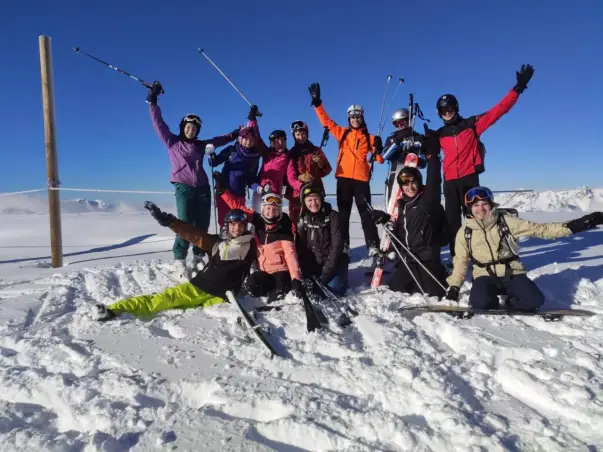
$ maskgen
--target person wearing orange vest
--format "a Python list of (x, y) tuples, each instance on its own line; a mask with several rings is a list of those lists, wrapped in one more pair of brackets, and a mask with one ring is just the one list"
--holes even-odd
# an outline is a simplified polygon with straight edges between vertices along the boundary
[(322, 103), (319, 83), (314, 83), (308, 88), (319, 120), (339, 142), (339, 149), (337, 160), (335, 176), (337, 180), (337, 202), (346, 252), (349, 248), (349, 220), (354, 199), (360, 215), (366, 244), (370, 257), (377, 255), (379, 240), (377, 229), (371, 218), (367, 203), (371, 203), (370, 182), (371, 170), (367, 156), (371, 155), (380, 165), (385, 161), (380, 155), (383, 148), (381, 137), (369, 135), (364, 118), (364, 110), (359, 104), (352, 104), (347, 110), (348, 122), (348, 128), (339, 125), (329, 117)]

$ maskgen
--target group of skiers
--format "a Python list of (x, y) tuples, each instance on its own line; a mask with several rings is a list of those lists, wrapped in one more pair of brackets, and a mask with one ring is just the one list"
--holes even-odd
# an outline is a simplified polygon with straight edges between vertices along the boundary
[[(369, 134), (361, 105), (353, 104), (347, 110), (348, 125), (342, 127), (329, 117), (322, 102), (319, 83), (310, 84), (309, 93), (319, 121), (340, 144), (334, 171), (337, 182), (337, 211), (326, 201), (323, 180), (333, 170), (323, 151), (309, 140), (309, 130), (305, 121), (293, 121), (290, 128), (295, 144), (288, 150), (286, 133), (280, 129), (270, 133), (268, 146), (259, 134), (257, 105), (250, 108), (247, 126), (208, 140), (197, 139), (203, 122), (197, 115), (186, 115), (180, 122), (178, 135), (171, 133), (162, 118), (157, 99), (163, 88), (155, 81), (147, 97), (154, 128), (169, 152), (178, 218), (150, 203), (146, 204), (154, 219), (178, 234), (173, 249), (175, 259), (184, 260), (192, 243), (194, 261), (200, 261), (206, 252), (210, 261), (188, 282), (154, 295), (146, 295), (99, 307), (101, 320), (113, 318), (125, 311), (144, 316), (164, 309), (205, 306), (224, 301), (226, 291), (238, 292), (242, 287), (253, 296), (268, 296), (269, 302), (283, 298), (290, 291), (299, 294), (313, 285), (304, 283), (316, 277), (338, 295), (346, 294), (349, 257), (349, 220), (354, 200), (359, 212), (369, 257), (380, 254), (377, 224), (383, 224), (403, 246), (388, 288), (405, 293), (422, 292), (430, 296), (457, 301), (469, 264), (473, 262), (473, 283), (469, 299), (471, 307), (498, 308), (498, 295), (508, 295), (508, 304), (516, 309), (537, 310), (544, 302), (544, 295), (528, 277), (518, 255), (518, 238), (528, 236), (552, 239), (587, 230), (603, 223), (603, 213), (596, 212), (566, 223), (536, 224), (510, 215), (496, 204), (489, 188), (479, 186), (479, 176), (484, 170), (485, 149), (480, 139), (481, 134), (511, 109), (525, 89), (535, 70), (526, 64), (516, 74), (516, 84), (499, 104), (484, 114), (467, 118), (460, 116), (458, 100), (449, 93), (438, 98), (436, 109), (444, 124), (438, 131), (426, 129), (424, 135), (414, 132), (408, 109), (398, 109), (391, 118), (396, 131), (383, 144), (380, 137)], [(397, 214), (372, 209), (370, 183), (372, 161), (380, 163), (391, 162), (390, 196), (397, 196)], [(212, 173), (221, 234), (208, 234), (211, 205), (210, 181), (202, 166), (207, 154), (212, 168), (223, 165), (221, 172)], [(450, 276), (441, 262), (441, 248), (448, 244), (454, 267)], [(252, 209), (244, 206), (248, 188), (253, 192)], [(421, 156), (413, 165), (403, 166), (409, 154)], [(289, 216), (282, 209), (282, 193), (289, 202)], [(442, 163), (445, 208), (441, 205)], [(401, 193), (391, 191), (395, 179)], [(214, 149), (235, 141), (216, 154)], [(426, 167), (426, 182), (419, 168)], [(462, 216), (468, 217), (462, 229)]]

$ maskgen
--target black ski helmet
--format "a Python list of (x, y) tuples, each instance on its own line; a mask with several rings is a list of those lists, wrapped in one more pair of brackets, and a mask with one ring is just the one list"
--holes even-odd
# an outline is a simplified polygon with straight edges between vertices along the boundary
[(306, 197), (315, 194), (319, 196), (323, 202), (326, 196), (324, 188), (318, 186), (311, 183), (307, 183), (301, 187), (300, 192), (300, 200), (302, 207), (306, 207), (304, 202)]
[(423, 180), (422, 175), (419, 169), (415, 167), (404, 166), (400, 171), (397, 176), (397, 180), (400, 187), (403, 185), (402, 180), (403, 175), (414, 177), (414, 179), (418, 184), (420, 188), (423, 187)]
[[(232, 238), (229, 233), (228, 224), (232, 222), (241, 221), (247, 223), (247, 214), (240, 209), (232, 209), (225, 215), (224, 224), (222, 231)], [(247, 230), (247, 225), (245, 229)]]
[(187, 123), (191, 123), (197, 126), (197, 132), (194, 138), (196, 139), (200, 131), (202, 126), (202, 122), (199, 116), (193, 114), (189, 114), (182, 118), (179, 125), (180, 133), (180, 137), (184, 137), (184, 128)]
[(269, 140), (272, 141), (276, 139), (277, 138), (284, 138), (286, 141), (286, 134), (284, 130), (282, 130), (278, 129), (271, 132), (271, 133), (269, 136)]
[(441, 110), (444, 109), (453, 109), (457, 115), (459, 112), (459, 104), (455, 96), (451, 94), (445, 94), (440, 97), (437, 102), (436, 107), (439, 116), (442, 117)]

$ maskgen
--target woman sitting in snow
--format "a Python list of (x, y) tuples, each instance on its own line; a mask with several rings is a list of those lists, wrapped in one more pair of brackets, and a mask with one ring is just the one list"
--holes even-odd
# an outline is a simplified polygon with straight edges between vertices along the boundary
[(595, 212), (565, 223), (538, 224), (509, 215), (498, 210), (491, 191), (485, 187), (474, 187), (465, 194), (465, 203), (469, 213), (465, 228), (460, 229), (456, 235), (455, 245), (454, 268), (452, 274), (447, 280), (450, 286), (447, 293), (447, 299), (458, 301), (460, 288), (465, 279), (469, 264), (473, 262), (473, 282), (468, 303), (475, 309), (499, 309), (498, 295), (508, 295), (507, 304), (514, 309), (526, 311), (537, 311), (544, 303), (544, 295), (532, 280), (527, 277), (525, 269), (518, 256), (519, 252), (518, 239), (522, 237), (537, 237), (543, 239), (554, 239), (585, 231), (603, 224), (603, 212)]
[(226, 291), (237, 292), (248, 274), (256, 255), (255, 243), (252, 236), (247, 230), (247, 216), (242, 210), (231, 210), (224, 218), (225, 227), (221, 235), (212, 235), (198, 229), (194, 225), (185, 223), (177, 219), (173, 215), (161, 211), (155, 204), (147, 202), (145, 205), (160, 225), (168, 227), (182, 237), (210, 255), (209, 263), (190, 281), (167, 289), (160, 293), (139, 296), (117, 302), (107, 306), (101, 304), (97, 305), (99, 321), (111, 320), (123, 313), (129, 313), (139, 316), (148, 316), (167, 309), (205, 307), (224, 302)]
[(268, 303), (284, 298), (288, 292), (292, 290), (299, 296), (302, 292), (301, 274), (295, 247), (291, 221), (288, 215), (282, 212), (282, 199), (280, 195), (274, 194), (266, 194), (262, 197), (260, 214), (247, 209), (249, 220), (254, 227), (254, 238), (257, 246), (259, 270), (251, 274), (245, 283), (245, 287), (249, 293), (256, 297), (268, 295)]

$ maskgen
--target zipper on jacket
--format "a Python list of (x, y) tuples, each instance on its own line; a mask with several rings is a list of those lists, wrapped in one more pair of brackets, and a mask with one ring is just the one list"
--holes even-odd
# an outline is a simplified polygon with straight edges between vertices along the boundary
[(453, 127), (453, 131), (455, 144), (456, 152), (457, 152), (456, 157), (456, 163), (457, 175), (457, 179), (461, 178), (460, 177), (459, 163), (460, 155), (460, 154), (458, 146), (456, 130), (456, 127)]
[(485, 240), (491, 255), (492, 261), (493, 262), (497, 261), (496, 260), (494, 256), (493, 252), (488, 240), (487, 233), (486, 229), (480, 225), (478, 221), (476, 221), (478, 225), (484, 232)]

